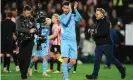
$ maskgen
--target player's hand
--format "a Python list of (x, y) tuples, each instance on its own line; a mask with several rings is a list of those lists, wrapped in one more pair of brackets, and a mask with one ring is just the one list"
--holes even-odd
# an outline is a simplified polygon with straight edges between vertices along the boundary
[(70, 2), (69, 7), (70, 12), (72, 12), (72, 9), (71, 4)]
[(16, 42), (17, 38), (15, 34), (14, 33), (13, 36), (13, 40), (15, 40)]
[(74, 10), (77, 9), (78, 5), (78, 2), (74, 2)]
[(34, 28), (30, 29), (30, 33), (34, 33), (36, 30), (37, 29)]
[(93, 32), (89, 32), (91, 33), (91, 36), (92, 38), (94, 33)]

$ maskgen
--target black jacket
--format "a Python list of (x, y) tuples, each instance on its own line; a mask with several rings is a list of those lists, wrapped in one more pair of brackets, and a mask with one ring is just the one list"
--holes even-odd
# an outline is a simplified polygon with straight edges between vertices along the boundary
[[(36, 24), (35, 23), (35, 19), (32, 17), (27, 18), (25, 17), (21, 14), (21, 15), (17, 17), (16, 21), (17, 31), (24, 33), (29, 33), (30, 35), (30, 30), (31, 28), (35, 28)], [(27, 25), (29, 26), (26, 26)]]
[(34, 34), (30, 33), (30, 29), (35, 28), (36, 25), (35, 20), (33, 17), (29, 17), (27, 18), (22, 15), (21, 15), (17, 17), (16, 22), (16, 29), (18, 34), (17, 35), (18, 44), (22, 43), (23, 42), (29, 41), (34, 39)]
[(95, 33), (93, 35), (94, 39), (96, 43), (96, 45), (101, 45), (112, 44), (111, 38), (110, 35), (110, 23), (104, 18), (102, 19), (101, 19), (96, 22)]

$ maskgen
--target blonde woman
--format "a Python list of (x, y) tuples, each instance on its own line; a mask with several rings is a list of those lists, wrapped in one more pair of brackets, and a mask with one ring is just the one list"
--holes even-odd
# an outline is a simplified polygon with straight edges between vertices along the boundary
[(52, 40), (51, 54), (50, 58), (51, 56), (50, 61), (50, 71), (53, 71), (53, 66), (56, 59), (57, 65), (57, 71), (53, 72), (56, 73), (60, 73), (60, 70), (61, 62), (58, 60), (61, 53), (60, 48), (61, 40), (60, 36), (61, 38), (60, 33), (61, 35), (61, 24), (59, 22), (59, 15), (57, 14), (53, 14), (52, 19), (53, 26), (52, 27), (52, 35), (50, 35), (49, 39)]

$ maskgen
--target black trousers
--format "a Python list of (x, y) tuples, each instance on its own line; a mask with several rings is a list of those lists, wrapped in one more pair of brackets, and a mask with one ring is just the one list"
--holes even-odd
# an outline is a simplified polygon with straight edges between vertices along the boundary
[(21, 75), (22, 80), (23, 79), (27, 79), (27, 74), (30, 62), (32, 53), (33, 44), (33, 40), (27, 40), (22, 43), (20, 45), (18, 57), (19, 64)]
[(110, 62), (114, 62), (113, 63), (119, 71), (119, 72), (123, 74), (124, 73), (124, 69), (122, 65), (113, 55), (113, 46), (108, 44), (104, 45), (97, 45), (95, 51), (95, 60), (93, 74), (91, 75), (98, 76), (98, 71), (99, 73), (101, 59), (103, 54), (105, 55)]

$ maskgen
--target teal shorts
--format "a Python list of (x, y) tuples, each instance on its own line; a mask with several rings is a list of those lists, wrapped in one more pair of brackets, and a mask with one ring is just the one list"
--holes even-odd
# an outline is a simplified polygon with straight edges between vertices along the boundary
[(48, 47), (46, 46), (44, 47), (40, 50), (36, 50), (36, 46), (34, 46), (32, 52), (32, 56), (39, 56), (37, 57), (46, 56), (48, 55)]
[(65, 57), (75, 59), (77, 59), (77, 45), (76, 41), (62, 40), (61, 41), (61, 54), (62, 58)]

